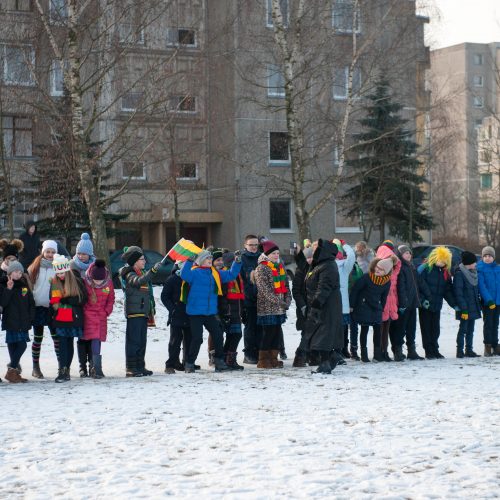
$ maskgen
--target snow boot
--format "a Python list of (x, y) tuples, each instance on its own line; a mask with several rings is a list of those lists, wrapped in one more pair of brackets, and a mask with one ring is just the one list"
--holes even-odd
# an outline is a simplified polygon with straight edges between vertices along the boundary
[(307, 366), (306, 362), (306, 358), (304, 356), (300, 354), (296, 354), (294, 358), (294, 360), (292, 366), (298, 368), (302, 368)]
[(490, 344), (485, 344), (484, 347), (484, 356), (487, 357), (491, 357), (493, 354), (492, 345)]
[(445, 359), (445, 356), (441, 354), (437, 349), (434, 354), (435, 358), (438, 359)]
[(374, 353), (373, 360), (379, 362), (384, 362), (385, 360), (382, 352), (380, 347), (374, 347)]
[(405, 361), (406, 357), (403, 353), (402, 348), (402, 346), (397, 346), (395, 347), (394, 348), (394, 361), (399, 362)]
[(91, 374), (92, 378), (96, 379), (100, 379), (105, 377), (104, 373), (102, 371), (102, 355), (94, 355), (93, 357), (93, 361), (91, 369)]
[(225, 362), (222, 358), (214, 358), (214, 362), (215, 372), (217, 372), (230, 371), (231, 369)]
[(5, 379), (11, 383), (21, 383), (24, 381), (23, 380), (20, 376), (17, 370), (14, 368), (9, 367), (5, 376)]
[(365, 363), (371, 362), (368, 356), (368, 352), (367, 348), (361, 348), (361, 361)]
[(496, 345), (493, 350), (493, 353), (496, 355), (500, 355), (500, 345)]
[(184, 363), (182, 363), (178, 360), (176, 360), (172, 368), (177, 371), (184, 371)]
[(340, 352), (340, 350), (332, 350), (329, 354), (329, 360), (332, 370), (335, 369), (336, 366), (341, 365), (345, 365), (346, 363), (345, 359), (344, 358)]
[(324, 374), (331, 374), (332, 372), (332, 367), (329, 359), (322, 361), (321, 362), (316, 370), (311, 373), (315, 374), (313, 373)]
[(258, 362), (257, 357), (251, 354), (247, 353), (245, 353), (243, 361), (244, 364), (257, 364)]
[(456, 355), (456, 357), (460, 359), (463, 358), (464, 358), (464, 354), (463, 350), (457, 348)]
[(288, 358), (284, 347), (279, 350), (279, 356), (281, 360), (287, 360)]
[(58, 375), (55, 380), (56, 383), (63, 383), (70, 380), (69, 372), (68, 368), (64, 367), (63, 368), (59, 368), (58, 373)]
[(225, 361), (226, 363), (231, 369), (236, 370), (244, 370), (244, 367), (242, 366), (237, 363), (237, 352), (227, 352)]
[(410, 360), (423, 360), (424, 358), (418, 355), (415, 345), (414, 344), (412, 345), (408, 345), (407, 348), (407, 358)]
[(271, 351), (265, 350), (267, 351), (259, 351), (259, 359), (257, 364), (257, 368), (269, 369), (273, 367), (271, 363)]
[(79, 374), (81, 378), (89, 378), (89, 372), (87, 369), (87, 346), (86, 342), (79, 341), (77, 343), (77, 351), (80, 369), (79, 367)]
[(39, 361), (33, 361), (33, 365), (32, 376), (35, 378), (39, 379), (43, 379), (44, 378), (43, 374), (40, 369), (40, 366)]
[(383, 361), (387, 362), (391, 362), (394, 360), (389, 356), (388, 351), (384, 351), (382, 354), (383, 358)]
[(351, 359), (356, 361), (360, 361), (360, 357), (359, 357), (357, 352), (357, 348), (355, 348), (351, 346), (350, 351), (350, 357)]
[(212, 367), (215, 366), (215, 350), (210, 350), (209, 353), (209, 360), (208, 365)]
[(142, 370), (140, 370), (136, 361), (135, 358), (131, 358), (133, 359), (128, 360), (126, 364), (126, 377), (142, 377), (143, 375)]
[(186, 374), (196, 373), (195, 372), (195, 365), (191, 363), (185, 362), (184, 370)]
[(320, 362), (320, 360), (319, 355), (317, 351), (311, 351), (309, 354), (309, 360), (308, 362), (309, 366), (319, 366)]
[[(22, 368), (20, 363), (19, 362), (17, 366), (15, 369), (19, 375), (20, 377), (20, 381), (23, 383), (25, 383), (29, 381), (25, 378), (24, 378), (21, 376), (22, 372)], [(7, 363), (7, 369), (12, 368), (10, 362), (8, 365)]]
[(476, 353), (472, 350), (466, 350), (465, 353), (465, 357), (471, 358), (482, 357)]
[(270, 361), (272, 366), (272, 368), (283, 368), (284, 365), (282, 361), (278, 360), (278, 356), (280, 352), (279, 350), (271, 350), (270, 353), (271, 353), (270, 357)]

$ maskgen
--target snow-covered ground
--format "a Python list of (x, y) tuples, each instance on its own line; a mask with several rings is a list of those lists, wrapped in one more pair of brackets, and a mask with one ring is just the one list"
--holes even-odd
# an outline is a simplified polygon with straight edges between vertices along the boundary
[[(155, 371), (154, 377), (124, 379), (124, 338), (123, 299), (119, 292), (103, 354), (103, 368), (107, 376), (104, 380), (78, 379), (76, 358), (73, 362), (73, 380), (67, 384), (55, 384), (56, 365), (50, 339), (43, 340), (41, 365), (47, 379), (18, 385), (0, 384), (0, 498), (48, 499), (53, 498), (162, 498), (166, 496), (193, 498), (498, 498), (500, 474), (499, 400), (500, 358), (454, 359), (457, 324), (450, 309), (443, 311), (441, 345), (445, 360), (379, 364), (348, 361), (330, 376), (311, 375), (311, 369), (292, 369), (293, 353), (299, 341), (293, 310), (286, 325), (285, 336), (289, 357), (284, 370), (260, 370), (246, 365), (244, 372), (216, 374), (207, 369), (206, 344), (199, 355), (203, 370), (193, 375), (164, 375), (168, 336), (165, 310), (158, 300), (157, 328), (150, 331), (146, 365)], [(482, 324), (478, 321), (474, 343), (476, 351), (482, 353)], [(0, 344), (0, 366), (8, 362), (6, 345)], [(30, 351), (23, 358), (26, 373), (30, 372)]]

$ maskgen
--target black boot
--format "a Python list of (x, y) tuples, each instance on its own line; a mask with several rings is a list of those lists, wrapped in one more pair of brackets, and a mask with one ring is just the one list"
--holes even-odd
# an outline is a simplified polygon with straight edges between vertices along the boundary
[(466, 350), (465, 353), (465, 357), (471, 358), (482, 357), (476, 353), (472, 350)]
[[(326, 374), (330, 374), (337, 364), (336, 359), (339, 354), (334, 351), (330, 353), (327, 351), (320, 351), (320, 359), (321, 361), (317, 369), (314, 373)], [(333, 362), (332, 360), (333, 357)]]
[(334, 350), (329, 354), (329, 359), (332, 370), (336, 368), (336, 366), (341, 365), (345, 365), (346, 363), (345, 359), (343, 357), (341, 353), (340, 355), (340, 350)]
[(238, 364), (237, 361), (237, 352), (227, 352), (226, 354), (225, 361), (228, 366), (233, 370), (244, 370), (244, 367)]
[(351, 346), (350, 353), (350, 358), (356, 361), (359, 361), (360, 359), (357, 352), (357, 348), (355, 348)]
[(368, 352), (366, 346), (365, 348), (361, 348), (361, 361), (365, 363), (371, 362), (368, 356)]
[(383, 361), (387, 362), (391, 362), (394, 360), (389, 356), (388, 351), (384, 351), (382, 354), (383, 358)]
[(41, 371), (39, 361), (33, 361), (33, 367), (32, 376), (35, 378), (39, 379), (43, 379), (44, 377), (42, 372)]
[(222, 358), (215, 358), (214, 356), (214, 362), (215, 370), (216, 372), (229, 371), (231, 368), (226, 364)]
[(210, 350), (209, 353), (209, 358), (208, 365), (210, 366), (214, 366), (215, 364), (215, 360), (214, 362), (215, 356), (215, 350)]
[(56, 383), (62, 383), (67, 381), (70, 380), (69, 376), (69, 372), (68, 368), (64, 367), (58, 369), (58, 375), (55, 380)]
[(77, 351), (79, 363), (79, 374), (81, 378), (89, 378), (89, 373), (87, 369), (87, 342), (78, 340), (77, 343)]
[(100, 355), (94, 355), (93, 358), (91, 373), (92, 378), (96, 379), (100, 379), (104, 377), (106, 377), (105, 376), (102, 371), (102, 356)]
[(407, 358), (410, 360), (421, 360), (425, 359), (418, 355), (415, 345), (414, 344), (412, 345), (408, 345), (407, 348)]
[(128, 359), (126, 363), (127, 367), (126, 368), (126, 377), (142, 377), (143, 375), (142, 370), (140, 370), (136, 359)]
[(346, 347), (344, 347), (341, 351), (342, 356), (346, 359), (349, 359), (351, 357), (350, 354), (349, 349)]
[(282, 347), (279, 352), (279, 356), (281, 360), (287, 360), (288, 358), (284, 347)]
[(374, 361), (381, 362), (385, 361), (382, 351), (380, 347), (374, 347), (374, 354), (373, 359)]
[(319, 355), (317, 351), (311, 351), (309, 354), (309, 360), (308, 362), (309, 366), (318, 366), (320, 363)]
[(464, 353), (462, 349), (458, 349), (457, 347), (456, 356), (456, 357), (460, 359), (463, 358), (464, 358)]
[(402, 348), (402, 346), (397, 346), (395, 347), (394, 348), (394, 361), (399, 362), (405, 361), (406, 357), (403, 353)]

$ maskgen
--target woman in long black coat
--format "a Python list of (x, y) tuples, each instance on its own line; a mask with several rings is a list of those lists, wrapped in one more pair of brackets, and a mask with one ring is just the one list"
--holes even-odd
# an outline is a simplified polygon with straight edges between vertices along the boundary
[(319, 239), (313, 255), (313, 260), (305, 281), (307, 302), (306, 336), (310, 351), (315, 351), (319, 353), (321, 362), (317, 370), (318, 373), (330, 373), (334, 367), (330, 361), (330, 356), (333, 349), (342, 349), (344, 342), (343, 336), (342, 309), (339, 274), (335, 259), (337, 252), (337, 246), (327, 240)]

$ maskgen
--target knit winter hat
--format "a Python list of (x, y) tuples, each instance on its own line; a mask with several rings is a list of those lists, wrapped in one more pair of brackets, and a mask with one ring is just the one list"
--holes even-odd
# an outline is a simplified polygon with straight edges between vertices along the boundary
[(206, 250), (202, 250), (198, 255), (195, 260), (195, 264), (199, 266), (203, 265), (202, 264), (207, 258), (212, 257), (212, 253), (210, 251)]
[(4, 259), (9, 256), (13, 256), (17, 259), (19, 258), (19, 254), (24, 248), (24, 243), (18, 239), (14, 239), (10, 242), (3, 238), (0, 242), (0, 250), (2, 250), (2, 254)]
[(50, 249), (54, 250), (56, 252), (58, 251), (58, 247), (56, 242), (53, 240), (45, 240), (42, 245), (42, 254), (45, 250)]
[(134, 266), (137, 261), (144, 255), (142, 249), (137, 246), (132, 246), (128, 247), (124, 247), (122, 257), (121, 255), (121, 260), (125, 262), (130, 266)]
[(393, 241), (386, 239), (388, 240), (384, 240), (381, 245), (384, 246), (385, 246), (394, 251), (395, 247)]
[(384, 258), (386, 259), (381, 259), (377, 264), (377, 266), (381, 267), (385, 272), (386, 275), (390, 273), (392, 271), (393, 267), (393, 260), (390, 258)]
[(490, 246), (487, 246), (482, 249), (482, 257), (486, 256), (484, 255), (489, 255), (493, 257), (494, 260), (496, 257), (495, 249), (494, 248)]
[(230, 267), (232, 264), (234, 260), (235, 256), (234, 252), (227, 251), (222, 255), (224, 266), (225, 267)]
[(76, 247), (76, 254), (80, 253), (85, 254), (91, 256), (95, 255), (94, 254), (93, 244), (88, 233), (82, 233), (81, 238)]
[(71, 261), (67, 259), (67, 257), (63, 255), (57, 254), (55, 254), (52, 263), (53, 268), (56, 273), (63, 273), (67, 272), (71, 270), (70, 267)]
[(274, 241), (270, 240), (266, 240), (262, 242), (262, 246), (263, 252), (267, 255), (269, 255), (273, 252), (280, 249), (279, 248), (278, 246)]
[(223, 255), (223, 249), (221, 248), (215, 248), (211, 250), (211, 255), (212, 253), (213, 260), (215, 260), (222, 257)]
[(97, 259), (91, 266), (90, 271), (90, 277), (95, 280), (103, 280), (105, 279), (107, 275), (107, 271), (105, 265), (105, 261), (101, 259)]
[(477, 262), (477, 261), (476, 257), (474, 253), (468, 251), (464, 251), (461, 256), (462, 264), (467, 265), (473, 264)]
[(313, 256), (314, 251), (312, 247), (308, 247), (303, 249), (303, 254), (306, 259), (314, 257)]
[(412, 251), (410, 247), (406, 245), (400, 245), (399, 247), (398, 245), (398, 250), (401, 256), (408, 252), (411, 254), (412, 254)]
[(7, 270), (7, 274), (9, 275), (16, 271), (19, 271), (24, 272), (24, 269), (22, 264), (18, 261), (11, 261), (13, 262), (9, 263)]

